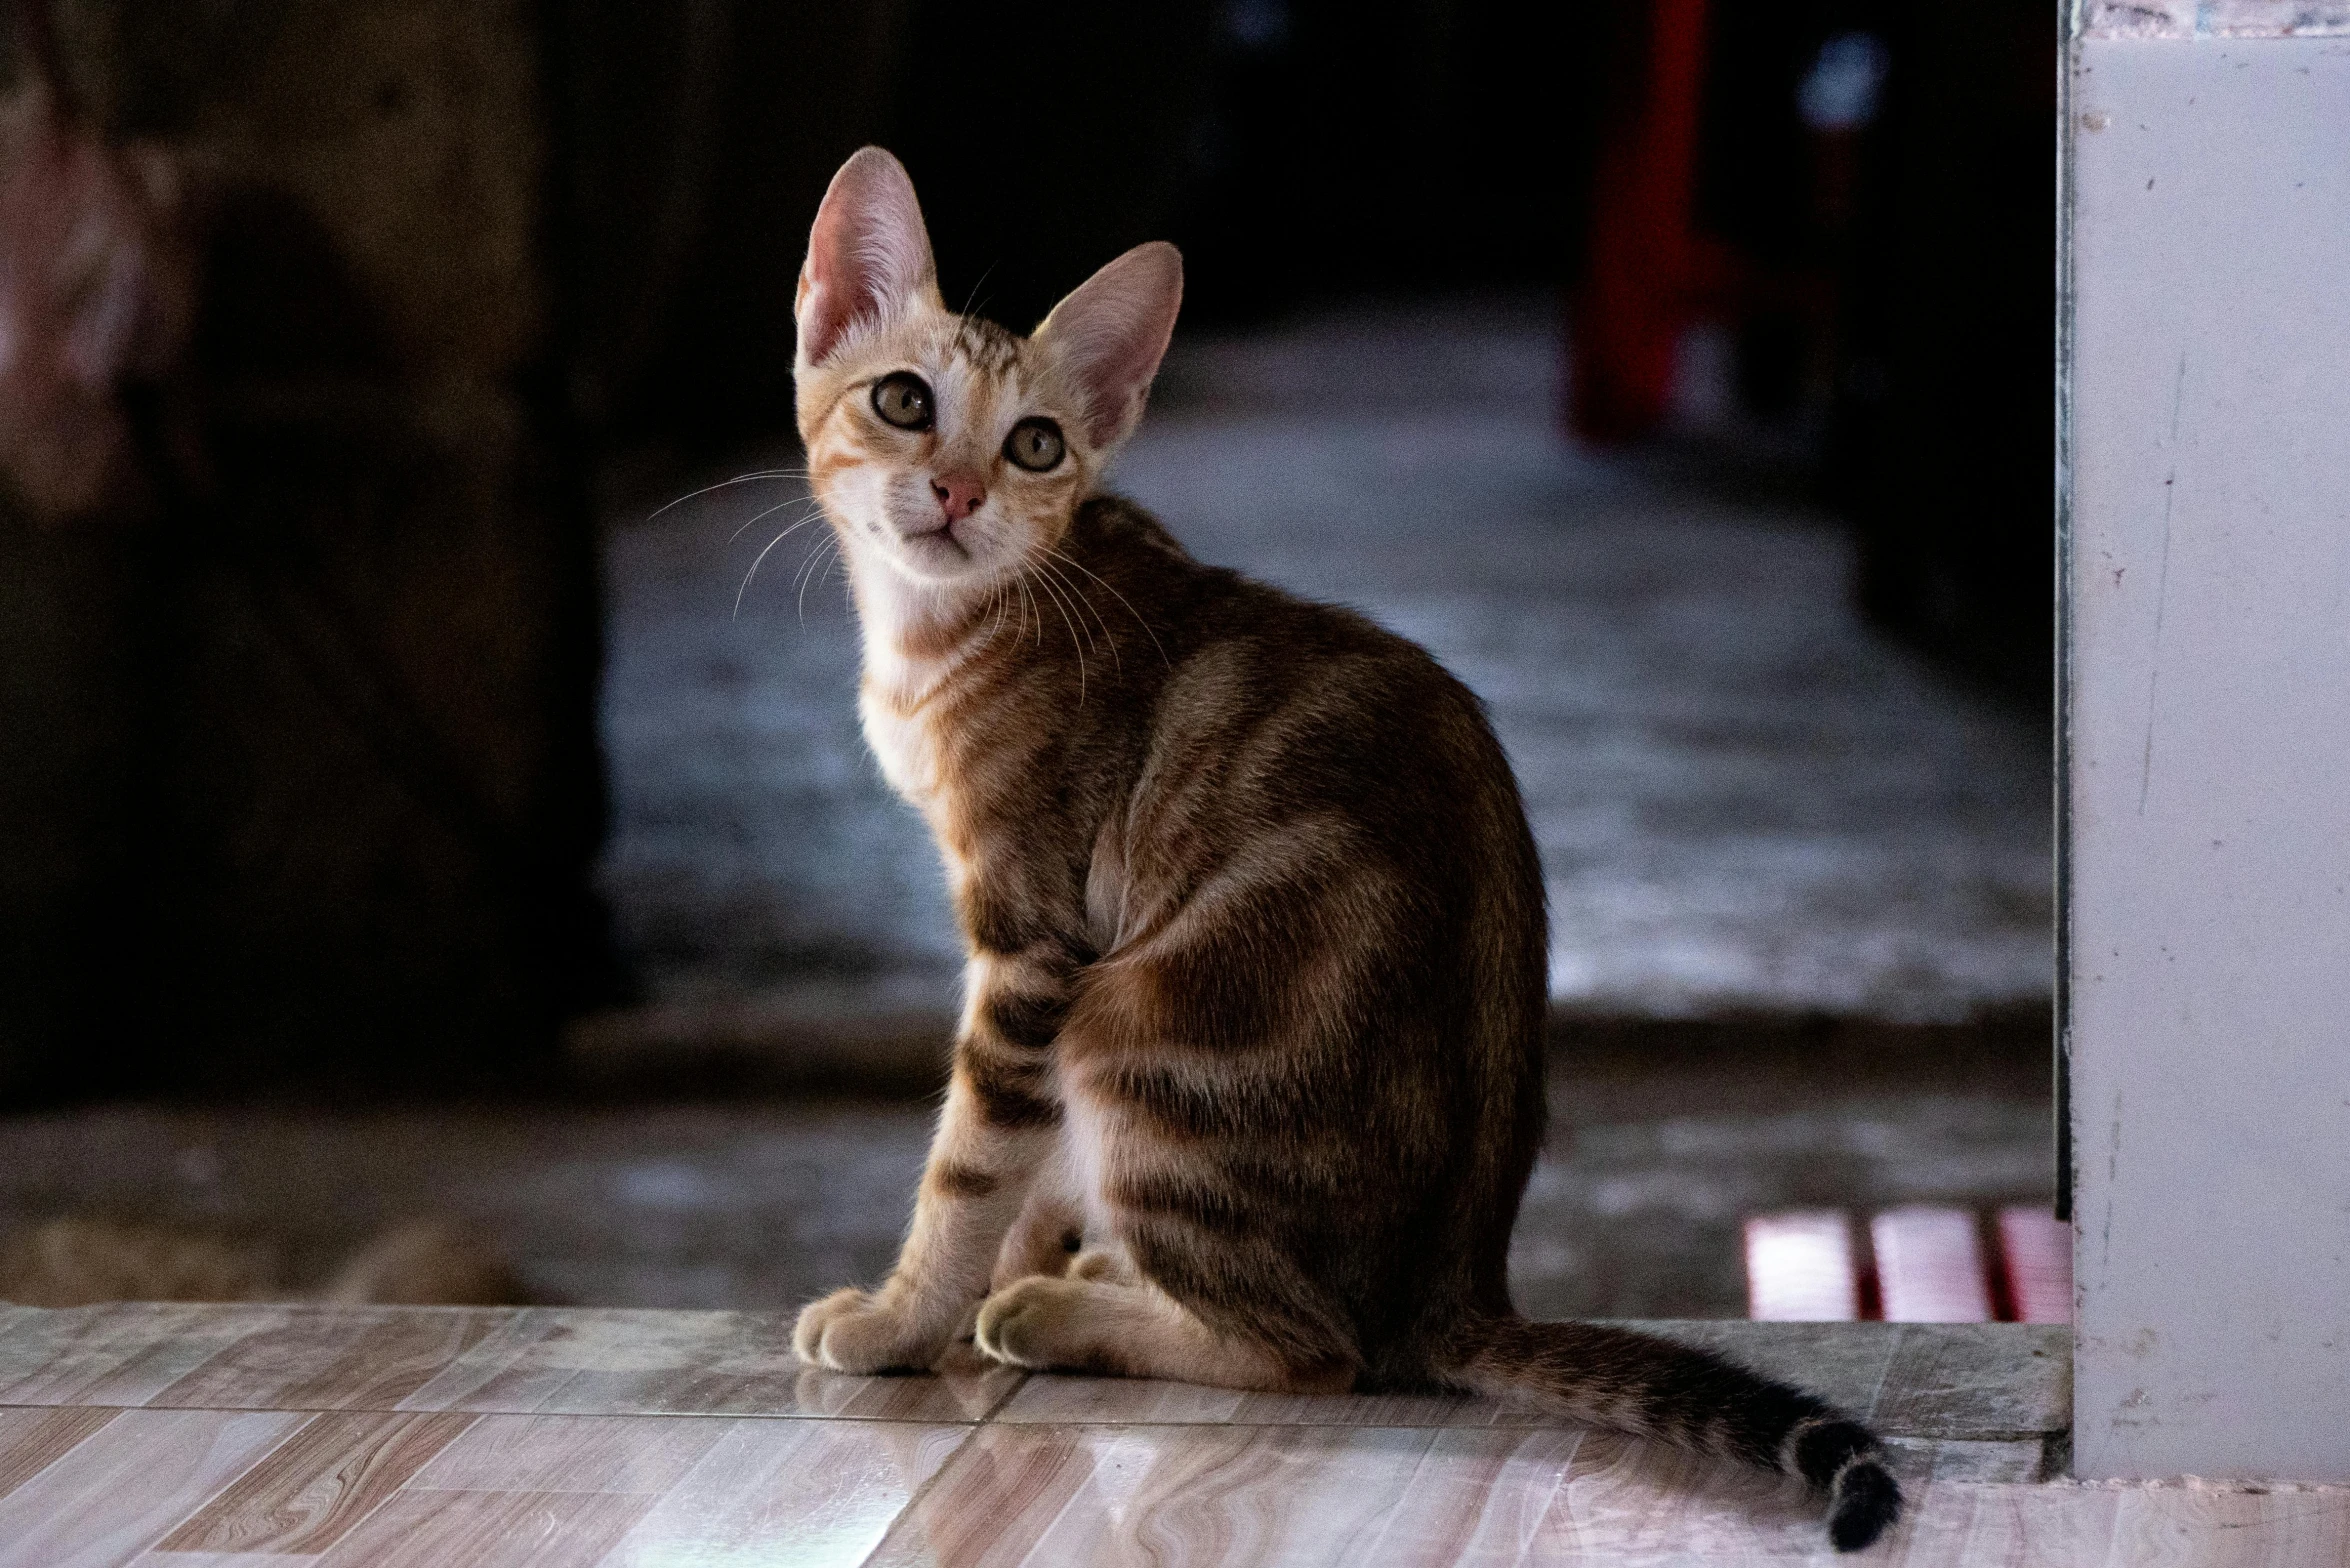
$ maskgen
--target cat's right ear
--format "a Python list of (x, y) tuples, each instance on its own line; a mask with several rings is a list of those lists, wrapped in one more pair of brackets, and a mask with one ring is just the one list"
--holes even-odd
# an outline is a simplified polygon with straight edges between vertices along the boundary
[(1179, 251), (1165, 241), (1141, 244), (1107, 264), (1056, 306), (1032, 336), (1037, 343), (1051, 347), (1086, 402), (1086, 433), (1097, 448), (1107, 450), (1122, 442), (1139, 421), (1150, 385), (1169, 343), (1181, 302), (1183, 274)]
[(815, 219), (795, 301), (798, 336), (797, 364), (802, 371), (825, 362), (857, 323), (884, 319), (917, 298), (938, 302), (933, 256), (911, 180), (898, 160), (882, 148), (867, 146), (851, 156), (834, 176)]

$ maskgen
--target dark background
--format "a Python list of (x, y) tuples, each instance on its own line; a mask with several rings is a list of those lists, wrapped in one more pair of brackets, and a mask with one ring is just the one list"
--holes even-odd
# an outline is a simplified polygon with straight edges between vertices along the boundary
[[(0, 501), (0, 1086), (15, 1101), (119, 1092), (482, 1087), (544, 1078), (565, 1019), (631, 992), (588, 881), (606, 812), (595, 727), (599, 601), (595, 498), (620, 476), (672, 474), (790, 427), (791, 291), (813, 207), (842, 156), (869, 140), (898, 151), (924, 194), (948, 297), (1023, 328), (1102, 260), (1147, 237), (1184, 246), (1193, 325), (1264, 322), (1318, 301), (1536, 287), (1560, 300), (1562, 353), (1589, 324), (1585, 257), (1620, 214), (1594, 172), (1655, 109), (1646, 72), (1664, 15), (1703, 23), (1696, 170), (1680, 199), (1729, 280), (1688, 307), (1731, 334), (1746, 417), (1856, 531), (1859, 601), (1887, 628), (2021, 702), (2049, 691), (2054, 18), (2013, 0), (1964, 13), (1886, 6), (1180, 3), (1150, 5), (554, 0), (536, 7), (439, 0), (73, 0), (50, 9), (68, 85), (103, 134), (182, 152), (207, 184), (201, 325), (169, 383), (200, 461), (114, 512), (55, 525)], [(1867, 119), (1828, 139), (1797, 113), (1798, 89), (1827, 38), (1858, 30), (1879, 41), (1887, 72)]]

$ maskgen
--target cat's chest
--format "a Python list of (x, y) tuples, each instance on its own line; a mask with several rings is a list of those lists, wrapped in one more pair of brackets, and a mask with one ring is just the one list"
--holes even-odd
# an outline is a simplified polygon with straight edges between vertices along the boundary
[(860, 696), (860, 714), (865, 738), (890, 786), (918, 806), (926, 806), (944, 791), (945, 781), (941, 746), (933, 724), (921, 710), (908, 711), (869, 687)]

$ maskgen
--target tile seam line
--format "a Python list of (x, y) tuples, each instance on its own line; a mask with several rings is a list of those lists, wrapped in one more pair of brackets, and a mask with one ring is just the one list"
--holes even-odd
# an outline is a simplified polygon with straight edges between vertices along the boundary
[[(1004, 1428), (1109, 1427), (1180, 1430), (1237, 1427), (1295, 1428), (1331, 1431), (1615, 1431), (1602, 1425), (1558, 1421), (1517, 1423), (1483, 1422), (1465, 1424), (1404, 1421), (1361, 1422), (1259, 1418), (1184, 1421), (1091, 1416), (1056, 1416), (1044, 1418), (876, 1416), (743, 1411), (551, 1411), (540, 1409), (427, 1409), (403, 1406), (185, 1405), (17, 1404), (0, 1401), (0, 1410), (86, 1410), (322, 1415), (327, 1414), (452, 1415), (594, 1420), (740, 1420), (977, 1429), (985, 1425)], [(2069, 1424), (2045, 1427), (2004, 1428), (1962, 1433), (1878, 1429), (1879, 1435), (1929, 1441), (2024, 1441), (2069, 1431)]]
[[(883, 1527), (873, 1545), (857, 1561), (856, 1568), (867, 1568), (890, 1543), (898, 1528), (958, 1464), (978, 1437), (982, 1422), (970, 1425), (961, 1438), (930, 1475), (907, 1495), (906, 1499)], [(605, 1568), (600, 1562), (596, 1568)]]
[(1004, 1392), (976, 1417), (973, 1424), (984, 1425), (995, 1422), (1002, 1412), (1036, 1374), (1025, 1369), (1019, 1369), (1019, 1376), (1006, 1388)]
[[(1159, 1430), (1205, 1430), (1221, 1428), (1281, 1428), (1337, 1432), (1361, 1431), (1496, 1432), (1564, 1431), (1638, 1438), (1638, 1434), (1602, 1424), (1567, 1422), (1436, 1424), (1401, 1421), (1358, 1422), (1301, 1420), (1242, 1419), (1207, 1421), (1182, 1421), (1088, 1417), (1056, 1417), (1047, 1419), (995, 1421), (986, 1424), (1009, 1429), (1045, 1429), (1055, 1427), (1106, 1427)], [(2070, 1431), (2069, 1425), (2040, 1428), (2005, 1428), (1954, 1433), (1872, 1428), (1878, 1436), (1928, 1442), (2016, 1442), (2038, 1440)]]
[[(0, 1499), (11, 1495), (36, 1481), (81, 1448), (112, 1424), (114, 1416), (109, 1414), (108, 1419), (100, 1423), (24, 1477), (6, 1492), (0, 1494)], [(75, 1408), (108, 1409), (119, 1415), (121, 1407), (21, 1407), (40, 1409)]]
[[(289, 1432), (283, 1441), (249, 1465), (234, 1478), (155, 1538), (155, 1542), (141, 1548), (141, 1555), (159, 1554), (159, 1544), (222, 1498), (275, 1455), (317, 1424), (319, 1416), (341, 1412), (325, 1411), (313, 1413)], [(286, 1554), (290, 1568), (297, 1563), (310, 1568), (368, 1520), (378, 1514), (393, 1500), (411, 1489), (416, 1476), (412, 1474), (346, 1522), (328, 1545), (315, 1554)], [(481, 1419), (478, 1415), (464, 1413), (467, 1417), (465, 1426), (449, 1440), (453, 1443)], [(356, 1411), (349, 1413), (378, 1415), (387, 1414), (449, 1414), (453, 1412)]]
[[(0, 1401), (0, 1410), (108, 1410), (118, 1412), (323, 1415), (330, 1414), (429, 1415), (435, 1414), (564, 1419), (656, 1420), (751, 1420), (904, 1425), (922, 1427), (977, 1427), (986, 1423), (983, 1418), (963, 1417), (866, 1416), (785, 1412), (705, 1411), (552, 1411), (541, 1409), (494, 1409), (434, 1408), (378, 1404), (342, 1405), (239, 1405), (217, 1404), (129, 1405), (62, 1403), (23, 1404)], [(1021, 1421), (1022, 1426), (1047, 1424)]]
[[(228, 1411), (184, 1410), (180, 1407), (163, 1407), (166, 1413), (250, 1415), (303, 1415), (307, 1418), (294, 1422), (280, 1437), (239, 1467), (235, 1473), (186, 1509), (141, 1538), (126, 1561), (155, 1553), (160, 1543), (252, 1472), (280, 1452), (315, 1421), (317, 1413), (242, 1409)], [(114, 1424), (111, 1420), (97, 1429), (102, 1431)], [(78, 1407), (83, 1408), (125, 1408), (121, 1407)]]
[[(1362, 1561), (1376, 1560), (1412, 1491), (1427, 1471), (1437, 1445), (1432, 1436), (1423, 1446), (1410, 1473), (1397, 1488), (1393, 1497), (1376, 1522), (1376, 1533), (1362, 1554)], [(1490, 1482), (1480, 1490), (1489, 1495), (1492, 1488)], [(1447, 1429), (1432, 1429), (1438, 1433)]]

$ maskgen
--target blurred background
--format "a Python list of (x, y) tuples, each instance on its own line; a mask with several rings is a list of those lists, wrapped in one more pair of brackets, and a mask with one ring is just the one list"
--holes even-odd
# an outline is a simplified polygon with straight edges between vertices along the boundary
[(803, 529), (791, 421), (792, 289), (816, 200), (846, 153), (877, 140), (905, 159), (922, 194), (949, 300), (1022, 328), (1123, 247), (1171, 237), (1187, 254), (1187, 312), (1144, 429), (1114, 475), (1200, 554), (1365, 610), (1430, 647), (1487, 699), (1525, 786), (1551, 889), (1558, 1127), (1518, 1237), (1520, 1300), (1536, 1314), (1744, 1316), (1743, 1221), (1788, 1210), (2047, 1207), (2054, 1187), (2049, 1059), (2054, 20), (2046, 7), (1719, 0), (1178, 0), (1147, 6), (774, 0), (10, 0), (0, 160), (0, 1231), (90, 1215), (225, 1238), (295, 1289), (392, 1221), (440, 1215), (509, 1263), (515, 1296), (586, 1304), (776, 1307), (886, 1270), (909, 1204), (954, 1006), (958, 950), (929, 841), (866, 759), (852, 709), (857, 650), (841, 584)]

